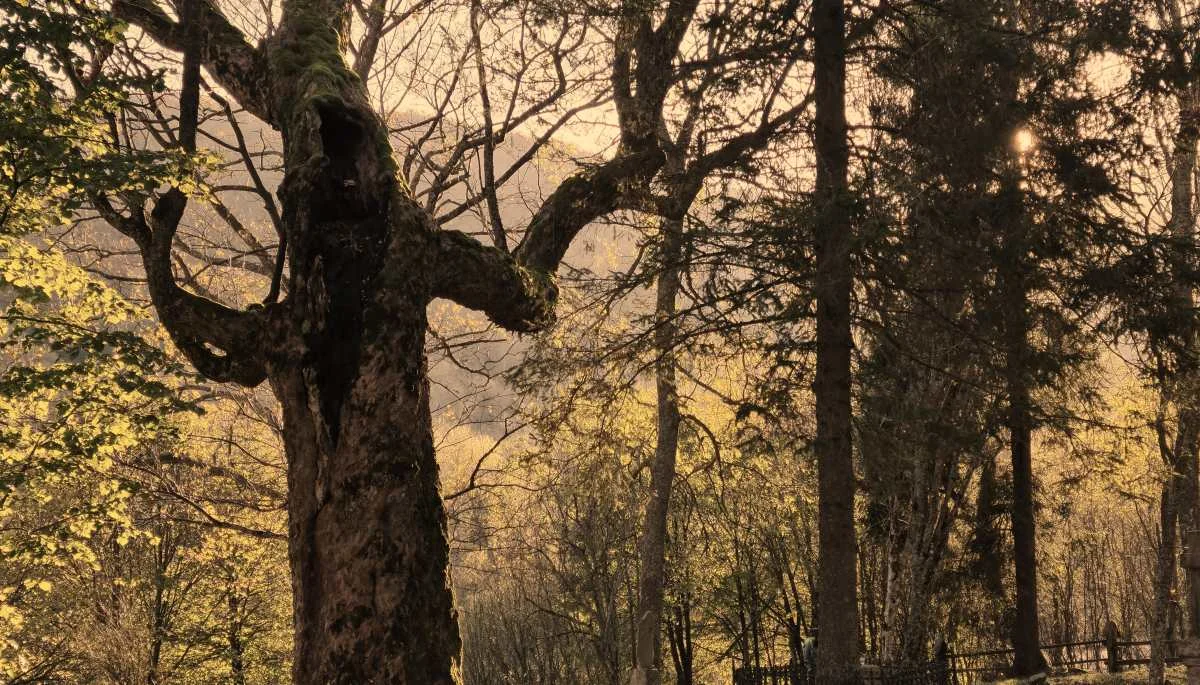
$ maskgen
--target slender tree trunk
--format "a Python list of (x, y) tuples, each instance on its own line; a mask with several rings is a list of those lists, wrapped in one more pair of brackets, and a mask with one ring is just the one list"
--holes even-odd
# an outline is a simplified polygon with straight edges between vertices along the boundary
[(229, 648), (231, 679), (234, 685), (246, 685), (245, 650), (241, 636), (242, 616), (242, 605), (236, 593), (231, 590), (228, 602), (230, 617), (227, 632), (227, 639)]
[[(1198, 451), (1200, 438), (1200, 402), (1196, 399), (1200, 388), (1200, 328), (1197, 324), (1195, 291), (1191, 284), (1197, 265), (1194, 255), (1196, 232), (1195, 186), (1196, 182), (1197, 146), (1200, 141), (1200, 87), (1192, 86), (1179, 98), (1180, 124), (1172, 170), (1172, 205), (1171, 232), (1180, 247), (1176, 252), (1177, 308), (1179, 312), (1182, 343), (1177, 354), (1178, 377), (1174, 392), (1178, 415), (1178, 423), (1174, 451), (1178, 465), (1175, 470), (1177, 527), (1181, 537), (1195, 528), (1199, 493), (1197, 479), (1200, 468)], [(1186, 633), (1193, 636), (1200, 635), (1200, 619), (1190, 602), (1184, 602), (1187, 606), (1185, 619)], [(1184, 574), (1186, 582), (1190, 582), (1190, 576)]]
[[(878, 555), (878, 547), (867, 541), (861, 541), (858, 557), (860, 594), (862, 594), (860, 614), (863, 636), (862, 640), (863, 650), (867, 653), (878, 657), (880, 650), (878, 591), (879, 572)], [(797, 636), (802, 635), (797, 627)]]
[[(1162, 487), (1160, 506), (1160, 539), (1155, 581), (1149, 683), (1159, 685), (1164, 682), (1164, 660), (1168, 653), (1173, 593), (1176, 587), (1179, 537), (1194, 527), (1197, 501), (1197, 435), (1200, 430), (1200, 414), (1195, 397), (1200, 376), (1197, 361), (1197, 328), (1194, 318), (1195, 294), (1190, 283), (1195, 266), (1191, 254), (1196, 222), (1194, 187), (1196, 178), (1197, 144), (1200, 139), (1200, 91), (1191, 89), (1177, 97), (1180, 119), (1171, 160), (1171, 213), (1168, 230), (1176, 245), (1171, 256), (1177, 284), (1172, 303), (1173, 330), (1179, 337), (1163, 346), (1174, 363), (1173, 374), (1165, 368), (1160, 374), (1160, 389), (1166, 403), (1174, 405), (1177, 422), (1174, 445), (1166, 437), (1165, 417), (1159, 416), (1159, 446), (1169, 473)], [(1196, 634), (1194, 608), (1186, 602), (1185, 634)]]
[(654, 341), (657, 358), (655, 365), (657, 400), (657, 442), (650, 470), (651, 476), (649, 500), (645, 509), (641, 535), (639, 593), (633, 664), (630, 685), (662, 685), (661, 635), (668, 514), (677, 454), (680, 413), (676, 374), (676, 300), (680, 285), (680, 266), (682, 239), (682, 220), (666, 217), (661, 223), (661, 270), (657, 283)]
[(742, 663), (744, 667), (756, 666), (755, 657), (751, 650), (751, 628), (750, 624), (752, 613), (744, 586), (744, 573), (742, 568), (737, 537), (735, 531), (733, 541), (735, 558), (734, 563), (733, 576), (739, 633), (738, 644)]
[(676, 678), (676, 685), (693, 685), (694, 679), (694, 642), (692, 628), (690, 599), (685, 594), (673, 609), (673, 616), (669, 619), (668, 624), (672, 655)]
[(854, 682), (858, 650), (857, 580), (854, 505), (855, 488), (851, 438), (851, 352), (850, 295), (852, 280), (850, 257), (851, 220), (846, 199), (848, 191), (848, 144), (845, 111), (845, 10), (842, 0), (815, 0), (812, 11), (815, 56), (815, 140), (817, 171), (815, 198), (818, 208), (815, 224), (817, 321), (817, 365), (815, 381), (817, 432), (815, 446), (818, 470), (820, 612), (818, 626), (817, 681), (831, 685)]
[(157, 685), (162, 681), (161, 674), (162, 649), (167, 635), (169, 609), (166, 598), (167, 573), (173, 557), (173, 548), (174, 542), (169, 531), (159, 528), (159, 541), (155, 547), (154, 564), (154, 594), (152, 608), (152, 620), (146, 680), (147, 685)]
[[(1182, 545), (1188, 533), (1196, 529), (1198, 486), (1197, 479), (1200, 468), (1198, 453), (1200, 438), (1200, 413), (1194, 403), (1197, 402), (1195, 388), (1187, 394), (1180, 409), (1179, 426), (1176, 443), (1176, 451), (1181, 463), (1177, 474), (1176, 507), (1176, 535), (1180, 541), (1177, 546)], [(1181, 638), (1200, 636), (1200, 616), (1190, 601), (1171, 602), (1168, 611), (1182, 610)], [(1192, 597), (1191, 576), (1185, 571), (1183, 575), (1183, 597)], [(1190, 387), (1194, 388), (1198, 380), (1195, 368), (1188, 375)], [(1177, 563), (1181, 560), (1177, 554), (1173, 561)], [(1167, 621), (1168, 629), (1172, 624), (1172, 620)]]
[(748, 619), (750, 629), (752, 657), (754, 666), (762, 667), (762, 661), (764, 640), (762, 634), (762, 607), (761, 596), (758, 590), (758, 582), (757, 567), (755, 563), (756, 556), (752, 554), (747, 556), (748, 562), (748, 576), (747, 581), (749, 614)]
[(1176, 525), (1177, 517), (1174, 476), (1170, 476), (1162, 486), (1159, 516), (1160, 536), (1156, 562), (1149, 673), (1149, 685), (1160, 685), (1164, 684), (1164, 659), (1166, 655), (1166, 642), (1169, 638), (1170, 606), (1176, 579)]
[(923, 451), (915, 456), (911, 476), (910, 491), (907, 495), (904, 514), (907, 529), (900, 559), (902, 583), (898, 589), (896, 619), (894, 626), (894, 650), (889, 660), (908, 663), (913, 660), (914, 652), (924, 648), (924, 635), (918, 603), (919, 589), (919, 570), (924, 539), (930, 521), (928, 500), (933, 456), (927, 451)]
[(892, 508), (888, 516), (888, 532), (885, 556), (883, 623), (880, 653), (880, 660), (884, 663), (892, 663), (897, 660), (900, 649), (900, 642), (902, 570), (902, 556), (907, 547), (908, 529), (900, 519), (898, 499), (891, 497)]
[(160, 685), (160, 669), (161, 657), (165, 628), (165, 612), (163, 579), (156, 568), (155, 589), (152, 613), (151, 639), (147, 665), (146, 680), (147, 685)]
[(780, 556), (778, 577), (781, 589), (780, 596), (783, 602), (784, 618), (787, 635), (790, 661), (798, 664), (802, 658), (802, 624), (804, 617), (801, 599), (797, 591), (794, 574), (791, 570), (789, 560), (783, 551)]

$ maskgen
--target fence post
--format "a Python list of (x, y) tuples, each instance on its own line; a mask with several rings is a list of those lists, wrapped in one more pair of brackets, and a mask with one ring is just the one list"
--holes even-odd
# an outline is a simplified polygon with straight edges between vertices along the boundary
[(934, 650), (934, 657), (937, 681), (938, 685), (949, 685), (950, 679), (949, 647), (943, 636), (939, 633), (935, 641)]
[(1106, 671), (1111, 674), (1119, 672), (1120, 666), (1118, 652), (1117, 639), (1119, 634), (1115, 621), (1109, 620), (1104, 627), (1102, 635), (1104, 641), (1106, 652)]

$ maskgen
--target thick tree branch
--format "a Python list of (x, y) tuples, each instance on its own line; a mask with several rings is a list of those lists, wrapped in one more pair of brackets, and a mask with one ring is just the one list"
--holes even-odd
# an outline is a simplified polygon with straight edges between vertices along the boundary
[[(202, 33), (201, 62), (221, 85), (247, 110), (274, 126), (278, 127), (278, 123), (272, 114), (267, 96), (269, 92), (269, 72), (265, 51), (250, 44), (242, 33), (208, 0), (201, 0), (198, 12)], [(181, 24), (172, 20), (154, 0), (114, 0), (112, 13), (120, 19), (140, 28), (161, 45), (169, 49), (181, 52), (185, 49), (185, 30)]]
[(547, 273), (554, 273), (571, 243), (580, 230), (593, 221), (616, 208), (623, 195), (630, 189), (648, 184), (665, 162), (664, 153), (656, 145), (638, 152), (621, 155), (599, 166), (584, 170), (563, 181), (543, 204), (529, 225), (525, 237), (515, 252), (518, 262), (527, 267)]
[(537, 211), (512, 257), (454, 232), (439, 233), (439, 268), (435, 270), (434, 296), (449, 298), (467, 307), (483, 311), (496, 323), (513, 331), (533, 331), (551, 324), (557, 291), (552, 278), (571, 243), (585, 225), (621, 207), (634, 190), (648, 186), (666, 162), (662, 144), (666, 139), (662, 113), (666, 95), (677, 76), (672, 63), (697, 7), (697, 0), (672, 0), (661, 25), (655, 30), (648, 14), (636, 13), (624, 18), (614, 43), (611, 82), (621, 131), (619, 151), (612, 160), (584, 169), (562, 182)]
[(137, 208), (128, 216), (121, 214), (102, 196), (93, 199), (102, 217), (121, 232), (135, 240), (141, 253), (150, 294), (160, 321), (177, 346), (202, 375), (219, 382), (233, 382), (252, 387), (265, 380), (265, 369), (260, 356), (262, 335), (265, 325), (265, 311), (242, 312), (189, 292), (178, 286), (171, 269), (171, 243), (187, 202), (186, 195), (172, 188), (157, 201), (148, 221), (142, 209)]
[[(264, 323), (261, 312), (240, 312), (179, 288), (173, 275), (171, 252), (173, 240), (187, 205), (187, 196), (177, 188), (171, 188), (158, 199), (148, 217), (141, 206), (134, 206), (129, 216), (122, 215), (103, 197), (97, 197), (95, 203), (102, 216), (117, 229), (135, 240), (141, 254), (151, 298), (161, 322), (177, 346), (201, 374), (213, 380), (254, 386), (266, 379), (265, 367), (259, 354)], [(183, 76), (180, 94), (180, 118), (179, 145), (186, 152), (195, 153), (200, 80), (199, 73), (203, 41), (203, 23), (197, 19), (204, 13), (205, 0), (184, 0), (184, 32), (178, 38), (180, 47), (184, 50)]]
[(530, 269), (520, 264), (509, 254), (497, 248), (484, 245), (473, 238), (457, 231), (437, 231), (436, 255), (438, 267), (434, 269), (433, 296), (446, 298), (468, 308), (484, 312), (495, 323), (508, 330), (516, 332), (532, 332), (543, 328), (553, 322), (558, 290), (549, 272)]
[(630, 186), (647, 184), (663, 165), (663, 153), (655, 147), (640, 154), (622, 155), (606, 163), (583, 171), (565, 180), (541, 207), (528, 228), (525, 239), (512, 255), (493, 247), (488, 247), (458, 231), (437, 231), (437, 266), (434, 270), (434, 296), (447, 298), (463, 306), (483, 312), (498, 325), (515, 332), (531, 332), (544, 328), (553, 322), (557, 290), (553, 276), (572, 240), (587, 224), (621, 206)]
[(171, 269), (169, 245), (163, 248), (167, 235), (173, 235), (187, 199), (179, 190), (171, 189), (157, 202), (149, 221), (139, 207), (128, 215), (122, 214), (103, 196), (92, 199), (105, 221), (138, 243), (146, 274), (147, 286), (160, 321), (176, 345), (202, 375), (217, 382), (235, 382), (251, 388), (265, 380), (266, 372), (261, 354), (263, 334), (267, 324), (268, 310), (238, 311), (178, 287)]

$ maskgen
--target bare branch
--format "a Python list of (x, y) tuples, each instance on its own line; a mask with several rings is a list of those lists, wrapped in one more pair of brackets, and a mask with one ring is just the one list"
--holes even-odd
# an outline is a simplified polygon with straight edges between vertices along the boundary
[[(250, 44), (242, 33), (208, 0), (201, 0), (198, 15), (202, 31), (201, 62), (221, 85), (247, 110), (274, 126), (278, 125), (271, 113), (267, 95), (269, 91), (269, 73), (265, 51)], [(185, 49), (184, 27), (171, 19), (155, 0), (115, 0), (112, 13), (120, 19), (139, 27), (165, 48), (181, 52)]]

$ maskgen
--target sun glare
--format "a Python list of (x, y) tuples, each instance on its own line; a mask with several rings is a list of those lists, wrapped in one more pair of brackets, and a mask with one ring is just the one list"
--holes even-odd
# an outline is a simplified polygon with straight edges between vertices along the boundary
[(1026, 154), (1036, 147), (1036, 139), (1030, 130), (1023, 128), (1016, 132), (1013, 143), (1017, 152), (1021, 154)]

